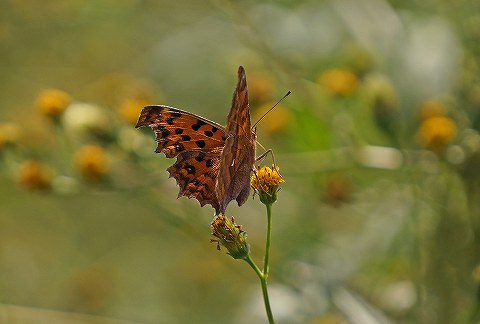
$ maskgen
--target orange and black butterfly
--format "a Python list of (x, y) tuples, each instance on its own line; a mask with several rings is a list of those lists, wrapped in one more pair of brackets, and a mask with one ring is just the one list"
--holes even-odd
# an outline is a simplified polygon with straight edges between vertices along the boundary
[(136, 127), (149, 126), (155, 132), (157, 144), (156, 153), (163, 152), (167, 158), (177, 157), (176, 162), (166, 170), (175, 178), (180, 188), (179, 195), (197, 199), (201, 205), (210, 204), (215, 210), (216, 214), (224, 214), (230, 201), (236, 200), (239, 206), (247, 200), (250, 190), (250, 175), (255, 162), (256, 146), (256, 132), (251, 126), (246, 77), (244, 68), (240, 66), (238, 70), (238, 81), (233, 96), (232, 104), (225, 128), (221, 125), (191, 113), (167, 106), (148, 106), (144, 107), (139, 117)]

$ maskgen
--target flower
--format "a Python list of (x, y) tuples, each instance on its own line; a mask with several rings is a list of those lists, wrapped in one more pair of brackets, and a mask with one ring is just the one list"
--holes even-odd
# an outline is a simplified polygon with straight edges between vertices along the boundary
[(135, 125), (136, 123), (141, 110), (144, 106), (148, 106), (149, 102), (143, 99), (128, 99), (123, 102), (120, 107), (119, 112), (121, 118), (128, 123), (132, 125)]
[(78, 169), (85, 178), (90, 181), (98, 181), (105, 175), (108, 170), (108, 159), (104, 149), (97, 145), (86, 145), (81, 148), (77, 152), (74, 157), (75, 163)]
[(111, 120), (105, 111), (96, 105), (85, 103), (75, 103), (70, 106), (63, 116), (63, 120), (65, 128), (70, 134), (82, 137), (88, 135), (99, 135), (101, 136), (107, 134), (110, 128)]
[[(290, 111), (282, 105), (278, 104), (272, 112), (268, 116), (268, 122), (263, 123), (261, 127), (262, 129), (271, 134), (279, 133), (286, 130), (290, 124), (293, 117)], [(275, 105), (275, 102), (267, 102), (259, 107), (255, 112), (253, 120), (258, 120), (270, 109)]]
[(431, 99), (423, 102), (420, 106), (418, 116), (421, 121), (423, 121), (429, 118), (433, 117), (442, 116), (446, 116), (447, 112), (447, 110), (444, 105), (440, 102), (436, 100)]
[(326, 89), (330, 93), (333, 95), (348, 96), (353, 94), (357, 88), (359, 83), (358, 77), (354, 73), (347, 69), (336, 68), (332, 68), (321, 73), (318, 78), (317, 83)]
[(29, 160), (22, 162), (18, 169), (18, 181), (21, 185), (30, 190), (41, 190), (48, 189), (51, 184), (52, 174), (51, 170), (41, 163), (41, 162), (33, 160)]
[(457, 128), (455, 122), (451, 118), (444, 116), (435, 116), (428, 118), (422, 122), (418, 131), (418, 138), (421, 144), (426, 148), (435, 152), (440, 152), (444, 150), (453, 140), (456, 135)]
[(479, 284), (480, 286), (480, 264), (477, 264), (472, 271), (472, 277), (475, 283)]
[(254, 189), (259, 195), (261, 202), (265, 204), (271, 204), (275, 202), (277, 198), (277, 193), (279, 189), (280, 184), (284, 182), (283, 177), (279, 174), (277, 165), (272, 164), (272, 168), (264, 166), (263, 167), (257, 166), (257, 170), (251, 177), (251, 185)]
[(223, 245), (227, 250), (229, 255), (231, 255), (235, 259), (243, 259), (247, 257), (249, 253), (249, 245), (246, 241), (247, 236), (245, 231), (243, 231), (241, 225), (236, 225), (233, 217), (229, 220), (226, 216), (222, 215), (218, 215), (214, 217), (211, 223), (212, 235), (218, 238), (210, 240), (217, 243), (217, 249), (220, 250), (220, 245)]
[(274, 92), (275, 86), (273, 79), (270, 75), (264, 72), (253, 72), (249, 74), (249, 82), (248, 86), (249, 90), (249, 98), (250, 102), (254, 104), (257, 103), (261, 103), (271, 99)]
[(39, 112), (45, 116), (51, 118), (55, 119), (62, 115), (65, 110), (70, 104), (72, 100), (70, 96), (66, 92), (56, 89), (46, 89), (41, 92), (38, 96), (36, 100), (35, 104)]

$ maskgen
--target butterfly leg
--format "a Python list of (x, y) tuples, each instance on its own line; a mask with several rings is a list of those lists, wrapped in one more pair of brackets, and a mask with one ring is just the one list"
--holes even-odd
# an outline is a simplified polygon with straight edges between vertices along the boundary
[(268, 149), (267, 151), (262, 154), (258, 157), (257, 157), (255, 161), (257, 162), (264, 159), (269, 153), (271, 154), (272, 158), (273, 164), (276, 165), (275, 163), (275, 159), (274, 156), (273, 151), (272, 149)]

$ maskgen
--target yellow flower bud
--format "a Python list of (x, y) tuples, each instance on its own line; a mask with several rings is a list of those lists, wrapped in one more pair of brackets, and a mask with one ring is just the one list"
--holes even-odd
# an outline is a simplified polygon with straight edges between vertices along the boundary
[(258, 166), (256, 172), (251, 177), (251, 185), (254, 189), (259, 195), (261, 202), (265, 204), (271, 204), (275, 202), (277, 198), (277, 193), (279, 189), (280, 184), (284, 182), (283, 177), (279, 174), (277, 166), (272, 164), (272, 168), (266, 167), (267, 166), (262, 167)]
[(351, 71), (347, 69), (333, 68), (322, 72), (318, 78), (317, 83), (326, 89), (330, 93), (333, 95), (348, 96), (353, 94), (357, 88), (359, 83), (358, 77)]
[(48, 189), (51, 184), (52, 174), (51, 170), (44, 165), (38, 161), (32, 160), (29, 160), (22, 162), (18, 169), (18, 181), (21, 185), (30, 190), (39, 190)]
[(121, 118), (128, 123), (132, 125), (135, 125), (137, 121), (139, 114), (143, 107), (148, 105), (150, 103), (149, 102), (143, 99), (130, 99), (125, 101), (124, 101), (120, 107), (119, 112)]
[(51, 118), (58, 118), (70, 104), (72, 100), (70, 96), (66, 92), (56, 89), (48, 89), (41, 92), (38, 96), (35, 104), (39, 112), (45, 116)]
[(443, 116), (434, 116), (429, 118), (428, 118), (422, 122), (418, 131), (418, 138), (420, 142), (424, 147), (437, 153), (442, 151), (452, 142), (456, 135), (457, 128), (455, 122), (451, 118)]
[(97, 145), (86, 145), (81, 148), (75, 155), (75, 163), (78, 169), (85, 178), (90, 181), (98, 181), (105, 175), (108, 170), (108, 159), (104, 149)]

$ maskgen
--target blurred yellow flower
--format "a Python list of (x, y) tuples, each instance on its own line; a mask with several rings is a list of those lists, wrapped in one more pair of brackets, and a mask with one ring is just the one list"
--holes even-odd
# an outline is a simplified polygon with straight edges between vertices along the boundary
[(436, 100), (431, 99), (423, 102), (420, 106), (418, 116), (421, 121), (427, 120), (429, 118), (439, 116), (444, 116), (447, 114), (447, 110), (445, 106), (440, 102)]
[(35, 104), (37, 108), (40, 113), (47, 117), (54, 118), (59, 117), (70, 104), (72, 99), (66, 92), (56, 89), (46, 89), (39, 94), (36, 100)]
[[(259, 124), (262, 129), (271, 134), (275, 133), (279, 133), (286, 130), (290, 124), (292, 119), (292, 115), (289, 109), (279, 104), (268, 115), (268, 117)], [(260, 118), (270, 109), (275, 105), (275, 102), (267, 102), (259, 107), (255, 112), (252, 119), (253, 121), (257, 121)]]
[(29, 160), (22, 162), (17, 171), (18, 175), (18, 181), (21, 185), (30, 190), (39, 190), (46, 189), (50, 187), (52, 177), (52, 173), (50, 169), (38, 161), (32, 160)]
[(452, 142), (456, 135), (457, 128), (455, 122), (451, 118), (443, 116), (434, 116), (429, 118), (428, 118), (422, 122), (418, 131), (418, 138), (421, 144), (426, 148), (435, 152), (439, 152), (443, 150), (446, 146)]
[(317, 80), (318, 84), (323, 87), (330, 93), (334, 95), (348, 96), (353, 94), (356, 90), (359, 84), (359, 80), (357, 76), (351, 71), (347, 69), (336, 68), (332, 68), (325, 71), (320, 74)]
[(0, 124), (0, 150), (4, 148), (6, 146), (17, 142), (19, 138), (21, 133), (20, 129), (17, 124), (11, 123), (6, 123), (4, 124)]
[(107, 155), (104, 149), (97, 145), (85, 145), (79, 149), (76, 153), (74, 157), (74, 161), (76, 166), (85, 179), (92, 181), (99, 181), (107, 172), (109, 167), (109, 163)]
[(260, 103), (269, 100), (273, 97), (275, 86), (273, 78), (268, 74), (264, 72), (253, 72), (249, 74), (248, 86), (249, 94), (249, 99), (251, 103)]
[(120, 107), (119, 112), (121, 118), (128, 123), (132, 125), (135, 125), (137, 121), (141, 111), (143, 107), (148, 105), (150, 104), (147, 100), (141, 99), (128, 99), (123, 102)]
[(474, 268), (472, 272), (472, 276), (475, 283), (480, 285), (480, 264), (477, 264)]

